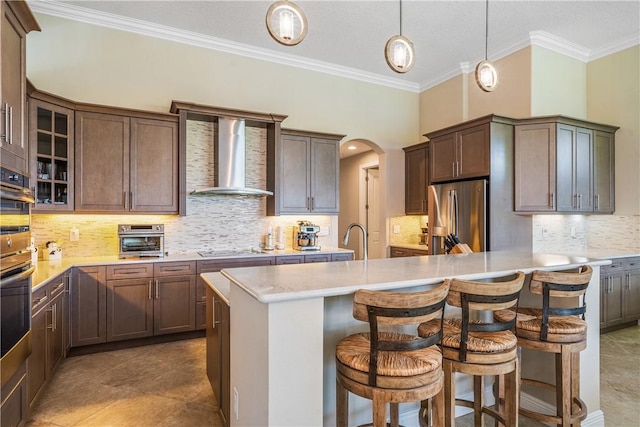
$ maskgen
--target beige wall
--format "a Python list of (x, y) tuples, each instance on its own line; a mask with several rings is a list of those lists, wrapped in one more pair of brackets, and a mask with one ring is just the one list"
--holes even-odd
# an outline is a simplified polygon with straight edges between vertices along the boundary
[(533, 46), (531, 50), (531, 116), (553, 115), (560, 114), (581, 119), (587, 119), (587, 64), (583, 62), (549, 50), (541, 47)]
[(587, 90), (587, 115), (589, 120), (620, 126), (616, 134), (615, 154), (616, 158), (616, 215), (640, 215), (640, 46), (636, 46), (591, 62), (587, 66), (588, 85)]
[(517, 118), (530, 116), (531, 106), (531, 48), (527, 47), (495, 62), (499, 75), (500, 82), (498, 88), (493, 92), (488, 93), (481, 90), (476, 84), (474, 75), (475, 65), (471, 67), (471, 72), (459, 75), (427, 90), (423, 91), (420, 95), (420, 135), (475, 118), (490, 114), (495, 114)]

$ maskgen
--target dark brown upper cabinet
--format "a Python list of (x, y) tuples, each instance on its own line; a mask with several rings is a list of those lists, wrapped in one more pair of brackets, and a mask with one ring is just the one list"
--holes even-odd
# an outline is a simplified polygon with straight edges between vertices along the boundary
[(429, 143), (422, 143), (411, 146), (402, 148), (405, 152), (405, 213), (408, 215), (424, 215), (428, 214), (427, 201), (427, 188), (429, 184)]
[(615, 192), (614, 167), (615, 155), (615, 134), (617, 127), (605, 125), (559, 116), (550, 116), (519, 120), (515, 127), (515, 211), (535, 213), (553, 212), (566, 213), (613, 213), (615, 208), (614, 200)]
[(345, 136), (341, 135), (282, 129), (281, 138), (268, 148), (272, 152), (268, 157), (268, 189), (275, 193), (267, 199), (267, 215), (294, 214), (339, 214), (339, 142)]
[(77, 111), (75, 123), (76, 128), (75, 167), (76, 177), (75, 200), (75, 210), (83, 212), (123, 212), (176, 214), (179, 210), (179, 166), (178, 117), (151, 113), (135, 115), (128, 111), (100, 108), (95, 111)]

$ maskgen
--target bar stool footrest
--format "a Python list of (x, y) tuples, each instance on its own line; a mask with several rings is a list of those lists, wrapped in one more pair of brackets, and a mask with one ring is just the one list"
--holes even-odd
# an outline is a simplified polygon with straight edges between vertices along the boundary
[[(505, 417), (495, 410), (489, 407), (483, 406), (482, 408), (482, 412), (490, 416), (503, 425), (507, 425)], [(474, 407), (474, 402), (468, 400), (460, 399), (455, 399), (456, 406), (462, 406), (467, 407), (473, 409)]]
[[(525, 417), (546, 423), (561, 425), (562, 421), (562, 417), (558, 415), (546, 414), (519, 407), (519, 414)], [(587, 415), (587, 407), (584, 401), (578, 397), (574, 396), (572, 399), (572, 409), (570, 417), (572, 425), (577, 424), (585, 419)], [(556, 392), (556, 386), (548, 383), (536, 380), (521, 378), (521, 384), (525, 385), (529, 385)], [(573, 412), (575, 408), (577, 408), (577, 412)]]

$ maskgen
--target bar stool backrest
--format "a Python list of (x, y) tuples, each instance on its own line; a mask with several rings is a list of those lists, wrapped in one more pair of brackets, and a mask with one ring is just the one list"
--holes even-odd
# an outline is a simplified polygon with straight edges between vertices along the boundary
[[(442, 338), (442, 323), (446, 298), (450, 286), (449, 281), (445, 280), (437, 287), (426, 291), (405, 293), (384, 291), (358, 290), (354, 296), (353, 315), (355, 319), (368, 322), (370, 327), (370, 343), (369, 384), (375, 387), (376, 383), (378, 353), (382, 351), (397, 352), (418, 350), (438, 344)], [(422, 338), (416, 335), (413, 340), (382, 340), (378, 334), (378, 325), (392, 325), (396, 326), (409, 325), (415, 325), (436, 318), (440, 319), (440, 332), (427, 338)]]
[[(586, 309), (585, 293), (592, 276), (592, 267), (585, 265), (573, 270), (567, 270), (558, 272), (554, 271), (545, 271), (537, 270), (532, 273), (530, 287), (530, 291), (535, 294), (542, 294), (543, 298), (542, 317), (542, 321), (540, 333), (540, 339), (545, 342), (548, 338), (549, 322), (549, 316), (572, 316), (581, 315), (584, 320)], [(571, 307), (551, 307), (551, 297), (560, 297), (562, 298), (582, 296), (582, 305)]]
[(467, 356), (467, 345), (470, 332), (495, 332), (509, 330), (515, 332), (516, 317), (514, 312), (513, 318), (501, 322), (495, 321), (491, 323), (471, 321), (471, 311), (476, 310), (496, 311), (512, 307), (517, 308), (520, 292), (524, 283), (525, 275), (522, 271), (503, 277), (484, 279), (476, 281), (470, 281), (452, 278), (449, 294), (447, 298), (447, 304), (462, 308), (462, 318), (460, 347), (458, 356), (460, 361), (465, 361)]

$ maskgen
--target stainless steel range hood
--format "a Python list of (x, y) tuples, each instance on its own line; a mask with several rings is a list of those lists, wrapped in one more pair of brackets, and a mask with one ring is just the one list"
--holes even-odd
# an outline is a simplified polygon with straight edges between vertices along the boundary
[(246, 173), (246, 153), (245, 120), (225, 117), (218, 117), (217, 141), (214, 141), (215, 146), (214, 150), (215, 172), (214, 182), (216, 186), (194, 190), (189, 194), (210, 195), (246, 195), (259, 196), (274, 195), (269, 191), (246, 187), (245, 181)]

